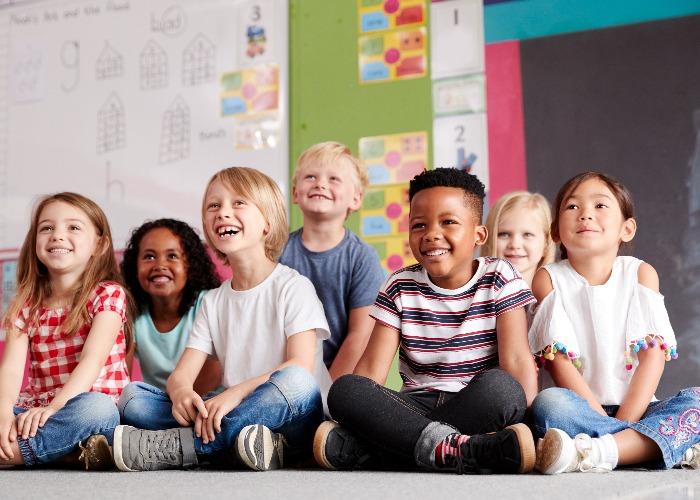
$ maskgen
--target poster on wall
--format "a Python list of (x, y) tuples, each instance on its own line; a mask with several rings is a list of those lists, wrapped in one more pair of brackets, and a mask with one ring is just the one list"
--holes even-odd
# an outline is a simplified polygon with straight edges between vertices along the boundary
[(358, 12), (359, 32), (363, 33), (393, 29), (421, 25), (425, 23), (425, 0), (358, 0)]
[(360, 84), (377, 83), (411, 78), (424, 77), (427, 73), (427, 40), (425, 26), (411, 30), (387, 32), (382, 34), (360, 37), (358, 46), (360, 80)]
[(450, 1), (431, 4), (431, 18), (430, 22), (431, 44), (431, 78), (436, 79), (460, 75), (484, 72), (484, 57), (485, 49), (483, 13), (483, 7), (482, 0), (450, 0)]
[(277, 44), (277, 33), (274, 25), (276, 17), (274, 0), (249, 0), (238, 4), (236, 8), (236, 16), (238, 20), (241, 39), (237, 45), (237, 65), (242, 68), (274, 61)]
[(434, 144), (434, 168), (451, 167), (465, 170), (475, 175), (484, 183), (487, 193), (489, 186), (487, 124), (486, 113), (474, 113), (441, 117), (435, 119), (433, 132)]

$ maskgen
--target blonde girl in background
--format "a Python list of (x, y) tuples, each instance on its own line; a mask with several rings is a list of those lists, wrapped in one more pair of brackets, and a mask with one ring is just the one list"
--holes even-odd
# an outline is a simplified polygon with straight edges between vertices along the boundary
[[(0, 368), (0, 465), (43, 465), (76, 453), (88, 469), (110, 469), (113, 465), (109, 446), (119, 419), (116, 401), (129, 380), (125, 358), (130, 335), (127, 312), (131, 300), (123, 287), (115, 258), (111, 233), (105, 214), (94, 202), (78, 194), (64, 192), (43, 198), (34, 209), (30, 227), (20, 252), (17, 274), (17, 292), (2, 320), (2, 327), (7, 330), (6, 344)], [(28, 350), (30, 357), (29, 385), (20, 393)]]
[(555, 246), (551, 236), (551, 214), (549, 204), (542, 194), (525, 191), (513, 191), (499, 198), (489, 211), (486, 221), (488, 237), (481, 251), (482, 256), (502, 258), (512, 263), (530, 287), (536, 270), (554, 261)]

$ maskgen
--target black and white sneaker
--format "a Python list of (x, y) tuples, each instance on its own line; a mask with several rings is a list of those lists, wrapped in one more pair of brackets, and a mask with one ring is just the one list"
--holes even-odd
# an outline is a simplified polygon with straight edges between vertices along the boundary
[(326, 421), (320, 425), (315, 434), (313, 446), (314, 457), (319, 465), (330, 470), (356, 470), (365, 468), (371, 458), (369, 450), (354, 436), (334, 421)]
[(283, 450), (285, 442), (284, 437), (280, 434), (273, 432), (264, 425), (256, 424), (243, 428), (236, 439), (236, 450), (239, 460), (252, 470), (263, 471), (278, 469), (283, 468)]
[(504, 474), (528, 473), (533, 470), (535, 463), (535, 448), (532, 434), (527, 425), (520, 423), (508, 427), (498, 432), (471, 436), (467, 442), (460, 445), (460, 457), (455, 457), (457, 473), (478, 473), (482, 474), (497, 473)]

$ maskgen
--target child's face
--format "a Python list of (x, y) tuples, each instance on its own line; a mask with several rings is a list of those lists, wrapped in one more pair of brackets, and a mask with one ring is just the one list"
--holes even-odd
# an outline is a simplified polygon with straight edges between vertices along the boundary
[(242, 257), (249, 255), (256, 257), (265, 254), (265, 238), (269, 231), (269, 225), (260, 210), (253, 201), (226, 187), (219, 179), (215, 179), (208, 188), (205, 199), (206, 212), (205, 217), (205, 229), (216, 249), (230, 257), (236, 254)]
[(444, 289), (456, 289), (466, 284), (473, 275), (472, 265), (477, 246), (483, 244), (486, 238), (486, 229), (476, 221), (473, 213), (465, 204), (464, 190), (458, 188), (446, 187), (426, 188), (416, 194), (411, 201), (409, 241), (413, 255), (426, 270), (434, 284)]
[(167, 228), (162, 227), (149, 230), (140, 241), (137, 261), (137, 275), (140, 286), (153, 299), (175, 299), (179, 302), (187, 282), (187, 262), (185, 253), (182, 247), (180, 238)]
[(39, 215), (39, 223), (37, 227), (36, 252), (39, 261), (45, 265), (52, 276), (63, 275), (68, 275), (76, 279), (81, 276), (92, 256), (98, 254), (100, 238), (94, 226), (85, 213), (72, 205), (61, 201), (55, 201), (45, 206)]
[(523, 276), (529, 276), (534, 274), (543, 256), (547, 244), (543, 225), (537, 211), (529, 208), (521, 208), (511, 210), (502, 215), (497, 229), (496, 242), (496, 257), (509, 260)]
[(298, 204), (305, 217), (317, 218), (326, 220), (331, 219), (339, 219), (344, 221), (350, 211), (359, 210), (362, 200), (362, 193), (356, 190), (356, 180), (353, 173), (353, 166), (349, 164), (348, 160), (343, 159), (338, 162), (321, 166), (311, 165), (300, 171), (293, 187), (293, 197), (294, 203)]
[(570, 258), (577, 255), (583, 256), (610, 253), (617, 254), (620, 243), (629, 241), (633, 238), (636, 231), (636, 224), (633, 218), (624, 219), (618, 201), (607, 185), (598, 179), (589, 179), (575, 188), (563, 202), (559, 219), (559, 239), (564, 245)]

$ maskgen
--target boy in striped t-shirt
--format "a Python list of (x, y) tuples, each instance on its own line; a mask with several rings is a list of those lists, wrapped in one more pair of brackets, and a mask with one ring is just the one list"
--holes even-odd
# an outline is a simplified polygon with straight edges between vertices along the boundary
[[(527, 473), (533, 469), (535, 454), (532, 434), (522, 420), (537, 391), (536, 372), (528, 344), (525, 305), (535, 301), (527, 285), (511, 264), (498, 258), (474, 258), (478, 247), (486, 241), (488, 230), (482, 225), (484, 186), (474, 175), (455, 169), (438, 169), (421, 173), (410, 182), (409, 193), (410, 206), (409, 243), (418, 264), (396, 271), (384, 284), (370, 314), (376, 321), (368, 346), (352, 374), (337, 378), (328, 395), (328, 407), (336, 422), (325, 422), (317, 431), (314, 443), (314, 455), (321, 466), (336, 470), (363, 468), (401, 468), (455, 469), (459, 472)], [(403, 385), (399, 393), (383, 387), (397, 348)]]

